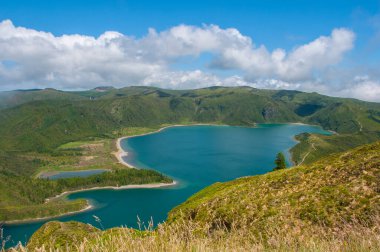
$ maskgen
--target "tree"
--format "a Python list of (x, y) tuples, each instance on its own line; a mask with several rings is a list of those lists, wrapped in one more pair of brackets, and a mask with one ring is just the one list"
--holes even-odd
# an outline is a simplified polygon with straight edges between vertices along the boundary
[(278, 170), (285, 169), (286, 167), (286, 163), (284, 154), (281, 152), (279, 152), (276, 156), (275, 162), (276, 166), (273, 170), (275, 171)]

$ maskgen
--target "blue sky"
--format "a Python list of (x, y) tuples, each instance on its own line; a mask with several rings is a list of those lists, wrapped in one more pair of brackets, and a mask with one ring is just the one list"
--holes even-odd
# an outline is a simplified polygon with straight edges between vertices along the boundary
[[(156, 85), (175, 88), (186, 88), (213, 85), (230, 85), (233, 80), (223, 81), (229, 77), (239, 77), (240, 83), (266, 88), (284, 88), (331, 93), (335, 95), (355, 97), (354, 92), (347, 89), (359, 89), (361, 84), (366, 89), (374, 90), (378, 93), (371, 100), (380, 99), (379, 71), (380, 63), (380, 1), (363, 0), (325, 1), (237, 0), (233, 1), (213, 0), (173, 1), (123, 0), (107, 1), (93, 0), (83, 1), (0, 0), (0, 21), (10, 20), (14, 28), (21, 27), (38, 32), (42, 31), (52, 33), (55, 38), (75, 34), (97, 38), (107, 31), (115, 31), (138, 40), (148, 36), (148, 28), (154, 28), (157, 33), (169, 31), (174, 27), (184, 25), (210, 31), (209, 25), (215, 25), (224, 31), (229, 28), (234, 28), (243, 36), (251, 39), (251, 50), (264, 46), (269, 55), (280, 48), (288, 55), (293, 51), (322, 37), (332, 37), (333, 30), (343, 28), (354, 35), (341, 53), (324, 65), (320, 63), (312, 65), (302, 73), (294, 73), (295, 77), (288, 78), (281, 69), (273, 70), (263, 69), (247, 64), (246, 60), (254, 60), (261, 52), (253, 53), (251, 57), (231, 66), (226, 60), (230, 59), (220, 48), (210, 47), (184, 52), (158, 59), (154, 56), (157, 64), (148, 66), (149, 70), (142, 68), (142, 72), (151, 72), (150, 76), (141, 76), (134, 71), (130, 80), (122, 81), (122, 76), (118, 79), (106, 79), (114, 72), (104, 73), (94, 73), (94, 67), (86, 76), (100, 74), (101, 78), (93, 78), (84, 84), (83, 78), (78, 77), (77, 81), (65, 78), (61, 72), (51, 69), (51, 73), (44, 72), (45, 80), (39, 75), (41, 70), (28, 68), (27, 63), (31, 60), (9, 54), (0, 54), (3, 70), (17, 70), (18, 79), (0, 71), (0, 89), (6, 90), (14, 86), (17, 80), (20, 88), (27, 88), (33, 86), (51, 86), (64, 89), (85, 89), (96, 85), (107, 84), (117, 86), (137, 84)], [(183, 85), (176, 83), (173, 77), (191, 81)], [(310, 62), (321, 60), (322, 55), (316, 55), (317, 59), (307, 58)], [(199, 80), (207, 83), (197, 83), (196, 78), (203, 74), (207, 75)], [(235, 41), (227, 43), (235, 49), (235, 43), (241, 43)], [(220, 40), (224, 40), (217, 35), (218, 31), (211, 31)], [(356, 96), (362, 98), (368, 95), (364, 93)], [(19, 77), (21, 74), (27, 75), (29, 79)], [(174, 85), (159, 84), (166, 81)], [(105, 59), (105, 62), (115, 62), (111, 59)], [(295, 65), (286, 64), (286, 69)], [(335, 36), (346, 36), (345, 32)], [(139, 46), (137, 50), (148, 50)], [(342, 83), (351, 82), (347, 87)], [(14, 63), (17, 67), (8, 67)], [(9, 33), (13, 31), (4, 30)]]
[(97, 36), (108, 30), (114, 30), (126, 34), (131, 34), (138, 37), (146, 34), (148, 28), (152, 27), (158, 30), (164, 30), (179, 24), (197, 25), (208, 24), (216, 24), (224, 28), (231, 27), (237, 28), (241, 33), (251, 37), (259, 44), (264, 44), (273, 49), (277, 47), (290, 48), (295, 44), (309, 41), (323, 34), (328, 34), (334, 27), (349, 27), (363, 34), (363, 39), (371, 35), (370, 18), (380, 13), (380, 1), (362, 0), (323, 0), (319, 1), (297, 0), (284, 1), (278, 0), (233, 0), (229, 1), (217, 0), (167, 1), (131, 0), (67, 0), (63, 1), (51, 0), (0, 0), (0, 19), (10, 19), (17, 25), (51, 32), (57, 35), (77, 33)]

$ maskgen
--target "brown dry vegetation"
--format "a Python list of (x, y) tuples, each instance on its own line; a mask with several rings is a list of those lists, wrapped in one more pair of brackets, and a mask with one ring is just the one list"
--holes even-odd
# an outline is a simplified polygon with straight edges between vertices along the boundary
[(217, 183), (201, 191), (170, 212), (168, 221), (154, 230), (150, 227), (143, 231), (124, 228), (116, 228), (102, 231), (86, 224), (74, 222), (63, 223), (55, 222), (48, 223), (35, 233), (26, 247), (20, 247), (14, 250), (45, 251), (184, 251), (361, 251), (380, 251), (380, 142), (360, 147), (348, 152), (331, 156), (307, 166), (302, 166), (258, 176), (247, 177), (224, 183)]
[(376, 226), (350, 225), (338, 230), (316, 226), (310, 229), (302, 230), (296, 234), (287, 230), (274, 227), (265, 231), (263, 235), (269, 237), (268, 239), (252, 234), (248, 228), (230, 229), (220, 228), (218, 232), (205, 236), (201, 236), (196, 232), (200, 227), (193, 223), (178, 223), (174, 225), (162, 225), (155, 231), (140, 231), (124, 228), (117, 228), (101, 231), (89, 225), (73, 222), (63, 223), (53, 222), (36, 233), (41, 238), (33, 240), (27, 247), (20, 246), (10, 251), (109, 251), (319, 251), (380, 251), (380, 226), (378, 220)]

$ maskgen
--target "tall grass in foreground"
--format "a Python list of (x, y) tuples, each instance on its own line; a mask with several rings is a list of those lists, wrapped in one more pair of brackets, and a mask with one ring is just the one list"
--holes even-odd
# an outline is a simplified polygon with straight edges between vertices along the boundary
[(248, 228), (224, 227), (218, 227), (213, 231), (206, 234), (201, 232), (199, 228), (196, 224), (182, 223), (178, 223), (170, 225), (165, 224), (160, 226), (154, 231), (149, 230), (141, 231), (125, 228), (116, 228), (104, 231), (99, 231), (81, 240), (73, 242), (62, 247), (58, 247), (53, 237), (45, 243), (40, 248), (31, 248), (20, 246), (10, 251), (38, 251), (42, 252), (49, 251), (328, 251), (380, 251), (380, 223), (378, 219), (370, 225), (356, 224), (347, 224), (340, 228), (331, 229), (326, 227), (318, 226), (312, 226), (302, 230), (298, 227), (289, 227), (289, 229), (280, 229), (275, 227), (268, 229), (265, 234), (253, 235)]

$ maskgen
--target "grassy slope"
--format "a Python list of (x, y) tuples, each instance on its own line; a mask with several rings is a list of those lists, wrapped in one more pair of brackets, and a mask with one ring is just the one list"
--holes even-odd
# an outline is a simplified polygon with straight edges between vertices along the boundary
[(113, 229), (102, 231), (86, 225), (74, 222), (64, 223), (52, 222), (46, 224), (33, 235), (28, 245), (30, 250), (43, 245), (46, 247), (80, 249), (84, 251), (112, 251), (130, 249), (141, 251), (167, 250), (174, 251), (236, 250), (325, 251), (378, 251), (380, 247), (379, 239), (380, 219), (380, 141), (340, 154), (335, 154), (311, 164), (257, 176), (241, 178), (230, 182), (217, 183), (199, 192), (169, 213), (168, 221), (154, 232), (142, 232), (126, 229)]
[(315, 134), (304, 133), (295, 137), (300, 143), (294, 146), (291, 150), (293, 158), (296, 164), (300, 164), (304, 160), (303, 164), (311, 163), (327, 155), (332, 153), (341, 152), (355, 147), (373, 142), (380, 138), (380, 132), (360, 132), (352, 134), (340, 134), (331, 136), (327, 136)]
[[(375, 141), (380, 138), (380, 105), (349, 99), (332, 98), (313, 93), (309, 94), (296, 91), (282, 91), (260, 90), (246, 87), (228, 88), (217, 87), (194, 90), (166, 90), (148, 87), (132, 87), (121, 89), (93, 90), (82, 92), (65, 92), (54, 90), (26, 91), (16, 91), (12, 94), (0, 94), (9, 98), (2, 100), (4, 109), (0, 112), (0, 171), (21, 176), (32, 176), (43, 170), (62, 170), (96, 168), (117, 168), (106, 152), (110, 148), (106, 147), (99, 153), (87, 152), (79, 152), (75, 150), (65, 150), (59, 147), (70, 142), (101, 140), (109, 147), (113, 139), (136, 128), (155, 129), (164, 124), (187, 123), (197, 122), (206, 123), (219, 123), (237, 125), (251, 125), (255, 123), (284, 122), (297, 122), (316, 123), (327, 129), (337, 131), (339, 135), (328, 137), (313, 135), (300, 138), (302, 143), (293, 150), (295, 162), (299, 162), (306, 156), (304, 163), (308, 163), (328, 153), (342, 151), (366, 143)], [(102, 156), (92, 162), (82, 160), (91, 156)], [(311, 142), (319, 142), (313, 147)]]
[(313, 134), (302, 135), (297, 138), (301, 143), (292, 149), (293, 159), (296, 164), (304, 160), (304, 163), (310, 163), (330, 153), (334, 153), (350, 149), (357, 146), (373, 142), (380, 138), (379, 131), (379, 121), (375, 118), (380, 108), (378, 103), (363, 102), (358, 100), (338, 98), (324, 96), (314, 93), (309, 93), (280, 91), (274, 96), (277, 100), (281, 100), (290, 104), (293, 108), (294, 112), (301, 116), (303, 122), (307, 123), (320, 125), (324, 128), (338, 133), (329, 137)]
[(316, 224), (331, 227), (337, 227), (352, 222), (354, 217), (359, 221), (369, 222), (371, 217), (380, 215), (380, 199), (379, 195), (380, 181), (380, 142), (371, 145), (367, 145), (341, 154), (335, 154), (314, 163), (277, 172), (273, 172), (260, 176), (256, 176), (238, 179), (227, 183), (217, 183), (194, 195), (186, 202), (170, 212), (168, 219), (169, 223), (184, 219), (198, 222), (210, 231), (218, 224), (245, 226), (249, 226), (257, 233), (262, 232), (268, 224), (280, 227), (290, 226), (297, 228)]

